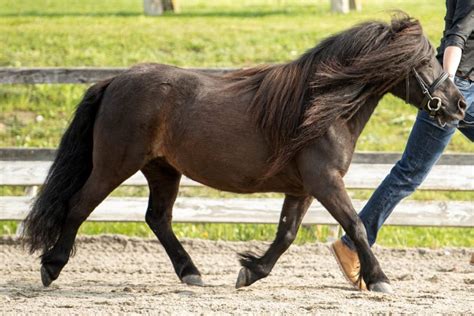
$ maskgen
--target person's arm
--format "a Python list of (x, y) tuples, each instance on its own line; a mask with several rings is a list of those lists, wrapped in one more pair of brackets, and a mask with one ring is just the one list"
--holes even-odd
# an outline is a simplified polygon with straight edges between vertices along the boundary
[(474, 0), (458, 0), (456, 3), (456, 7), (453, 16), (453, 23), (450, 29), (446, 30), (445, 36), (446, 42), (446, 47), (443, 56), (443, 69), (449, 74), (449, 78), (453, 80), (461, 60), (465, 43), (470, 34), (473, 30), (473, 13), (472, 9), (474, 5)]
[(456, 46), (447, 46), (445, 50), (444, 49), (443, 62), (443, 68), (446, 73), (448, 73), (450, 79), (453, 80), (460, 62), (461, 60), (463, 50), (460, 47)]

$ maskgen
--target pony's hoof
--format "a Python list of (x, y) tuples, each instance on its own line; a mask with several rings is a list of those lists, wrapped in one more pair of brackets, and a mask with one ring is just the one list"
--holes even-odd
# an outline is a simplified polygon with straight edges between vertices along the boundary
[(240, 289), (241, 287), (248, 286), (254, 283), (260, 279), (257, 275), (247, 268), (243, 267), (239, 272), (239, 276), (237, 278), (237, 282), (235, 283), (235, 287), (236, 289)]
[(44, 265), (42, 265), (40, 270), (41, 276), (41, 280), (44, 287), (48, 287), (53, 281), (53, 280)]
[(385, 282), (378, 282), (374, 284), (369, 286), (369, 290), (375, 292), (379, 292), (388, 294), (392, 294), (394, 293), (392, 288), (391, 285)]
[(254, 282), (250, 282), (251, 278), (251, 271), (248, 269), (244, 267), (243, 266), (239, 272), (235, 287), (238, 289), (244, 287), (245, 287), (253, 283)]
[(187, 285), (194, 286), (204, 286), (204, 284), (202, 280), (200, 275), (186, 275), (181, 279), (183, 283), (186, 283)]

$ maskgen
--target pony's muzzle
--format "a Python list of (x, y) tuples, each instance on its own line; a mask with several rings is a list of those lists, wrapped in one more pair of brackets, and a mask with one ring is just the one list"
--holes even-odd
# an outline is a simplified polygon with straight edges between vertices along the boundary
[(464, 117), (466, 109), (467, 109), (467, 105), (466, 101), (462, 98), (461, 97), (458, 101), (458, 105), (457, 103), (458, 108), (461, 113), (462, 117)]

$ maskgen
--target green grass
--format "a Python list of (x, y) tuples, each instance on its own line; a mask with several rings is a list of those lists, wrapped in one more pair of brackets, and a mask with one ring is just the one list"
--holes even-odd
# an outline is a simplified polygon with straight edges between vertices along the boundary
[[(328, 0), (215, 0), (181, 0), (182, 13), (149, 18), (142, 14), (142, 1), (136, 0), (81, 1), (51, 0), (0, 0), (0, 67), (78, 66), (129, 66), (139, 62), (157, 62), (189, 67), (245, 67), (263, 63), (277, 63), (292, 60), (327, 36), (368, 19), (389, 19), (389, 10), (401, 9), (420, 20), (429, 39), (436, 46), (442, 33), (444, 9), (443, 1), (420, 0), (364, 1), (363, 12), (340, 15), (330, 13)], [(86, 85), (0, 85), (0, 146), (31, 147), (56, 147), (75, 106), (80, 101)], [(417, 111), (392, 96), (385, 96), (357, 143), (357, 150), (402, 151)], [(380, 244), (401, 246), (414, 245), (424, 246), (455, 245), (472, 245), (472, 230), (444, 228), (439, 229), (386, 227), (381, 231)], [(176, 224), (175, 229), (180, 237), (191, 237), (238, 240), (258, 239), (271, 240), (275, 231), (275, 225), (200, 225)], [(86, 223), (80, 233), (115, 233), (150, 237), (150, 231), (144, 224), (100, 223)], [(449, 192), (421, 192), (414, 195), (415, 199), (451, 199), (474, 200), (472, 194)], [(324, 240), (327, 229), (320, 226), (302, 228), (297, 242)], [(458, 152), (474, 152), (474, 146), (457, 132), (447, 150)], [(220, 191), (187, 189), (180, 195), (222, 197), (234, 196)], [(140, 189), (118, 189), (113, 195), (131, 194), (145, 196), (148, 191)], [(2, 187), (2, 195), (23, 195), (23, 188)], [(16, 223), (0, 223), (0, 234), (15, 232)], [(352, 196), (356, 198), (367, 198), (371, 191), (353, 191)], [(281, 195), (265, 194), (253, 197), (276, 197)]]
[[(377, 239), (377, 244), (384, 246), (401, 248), (408, 247), (421, 247), (436, 248), (449, 246), (454, 247), (473, 247), (474, 230), (467, 228), (445, 228), (423, 227), (403, 227), (385, 226), (381, 230)], [(266, 224), (198, 224), (174, 223), (173, 228), (179, 238), (197, 238), (215, 240), (244, 241), (255, 240), (272, 241), (276, 233), (276, 225)], [(106, 223), (86, 222), (81, 227), (79, 233), (87, 235), (118, 234), (141, 237), (154, 238), (153, 233), (145, 223), (128, 223), (112, 222)], [(301, 226), (295, 244), (300, 244), (316, 242), (326, 242), (329, 235), (329, 227), (324, 225)], [(16, 233), (17, 223), (12, 221), (2, 221), (0, 225), (0, 235), (11, 235)]]

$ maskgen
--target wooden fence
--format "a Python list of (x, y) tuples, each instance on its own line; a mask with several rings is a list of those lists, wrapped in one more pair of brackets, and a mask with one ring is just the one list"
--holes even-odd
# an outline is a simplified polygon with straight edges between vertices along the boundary
[[(26, 214), (37, 187), (42, 184), (54, 156), (54, 149), (35, 149), (1, 148), (0, 153), (0, 186), (21, 186), (26, 188), (24, 196), (0, 196), (0, 220), (22, 220)], [(174, 212), (174, 221), (179, 222), (250, 223), (277, 223), (283, 199), (257, 199), (248, 197), (243, 198), (221, 199), (197, 198), (178, 198)], [(402, 202), (386, 223), (391, 225), (474, 227), (474, 207), (472, 201), (415, 201), (407, 200)], [(126, 68), (0, 68), (0, 84), (38, 84), (89, 83), (108, 78), (123, 72)], [(474, 154), (452, 154), (443, 156), (419, 189), (423, 190), (474, 191)], [(345, 178), (347, 189), (374, 189), (380, 182), (400, 156), (396, 153), (356, 153), (349, 171)], [(88, 219), (94, 221), (143, 221), (148, 199), (132, 197), (108, 197)], [(320, 204), (315, 201), (308, 212), (303, 223), (308, 224), (335, 224), (334, 220)], [(143, 186), (147, 185), (142, 173), (137, 173), (123, 184), (127, 186)], [(220, 75), (232, 69), (199, 69), (204, 72)], [(181, 186), (200, 186), (200, 184), (184, 177)], [(357, 210), (361, 209), (366, 201), (354, 200), (354, 205)]]
[[(26, 187), (27, 196), (0, 196), (0, 220), (22, 220), (26, 215), (35, 190), (28, 189), (37, 187), (43, 183), (54, 154), (53, 149), (26, 149), (4, 148), (0, 150), (0, 186), (19, 186)], [(247, 197), (243, 198), (220, 199), (200, 198), (178, 198), (174, 212), (174, 221), (179, 222), (249, 223), (277, 223), (283, 199), (251, 198)], [(473, 204), (469, 201), (404, 201), (387, 221), (389, 225), (434, 226), (449, 226), (470, 227), (474, 226)], [(420, 188), (422, 190), (441, 190), (474, 191), (473, 155), (465, 154), (445, 155)], [(356, 153), (345, 180), (347, 188), (364, 189), (375, 188), (389, 171), (394, 162), (400, 157), (396, 153)], [(90, 221), (143, 221), (148, 199), (133, 197), (108, 197), (90, 217)], [(304, 224), (336, 224), (332, 216), (315, 200), (304, 220)], [(128, 186), (147, 186), (146, 180), (141, 173), (137, 173), (122, 184)], [(181, 186), (201, 186), (201, 184), (184, 177)], [(365, 201), (354, 200), (355, 209), (361, 209)]]
[[(98, 68), (92, 67), (70, 68), (55, 67), (41, 68), (20, 68), (0, 67), (0, 84), (56, 84), (79, 83), (91, 83), (113, 77), (128, 69), (129, 68)], [(189, 68), (207, 73), (217, 74), (221, 74), (234, 70), (232, 69), (209, 69)]]

